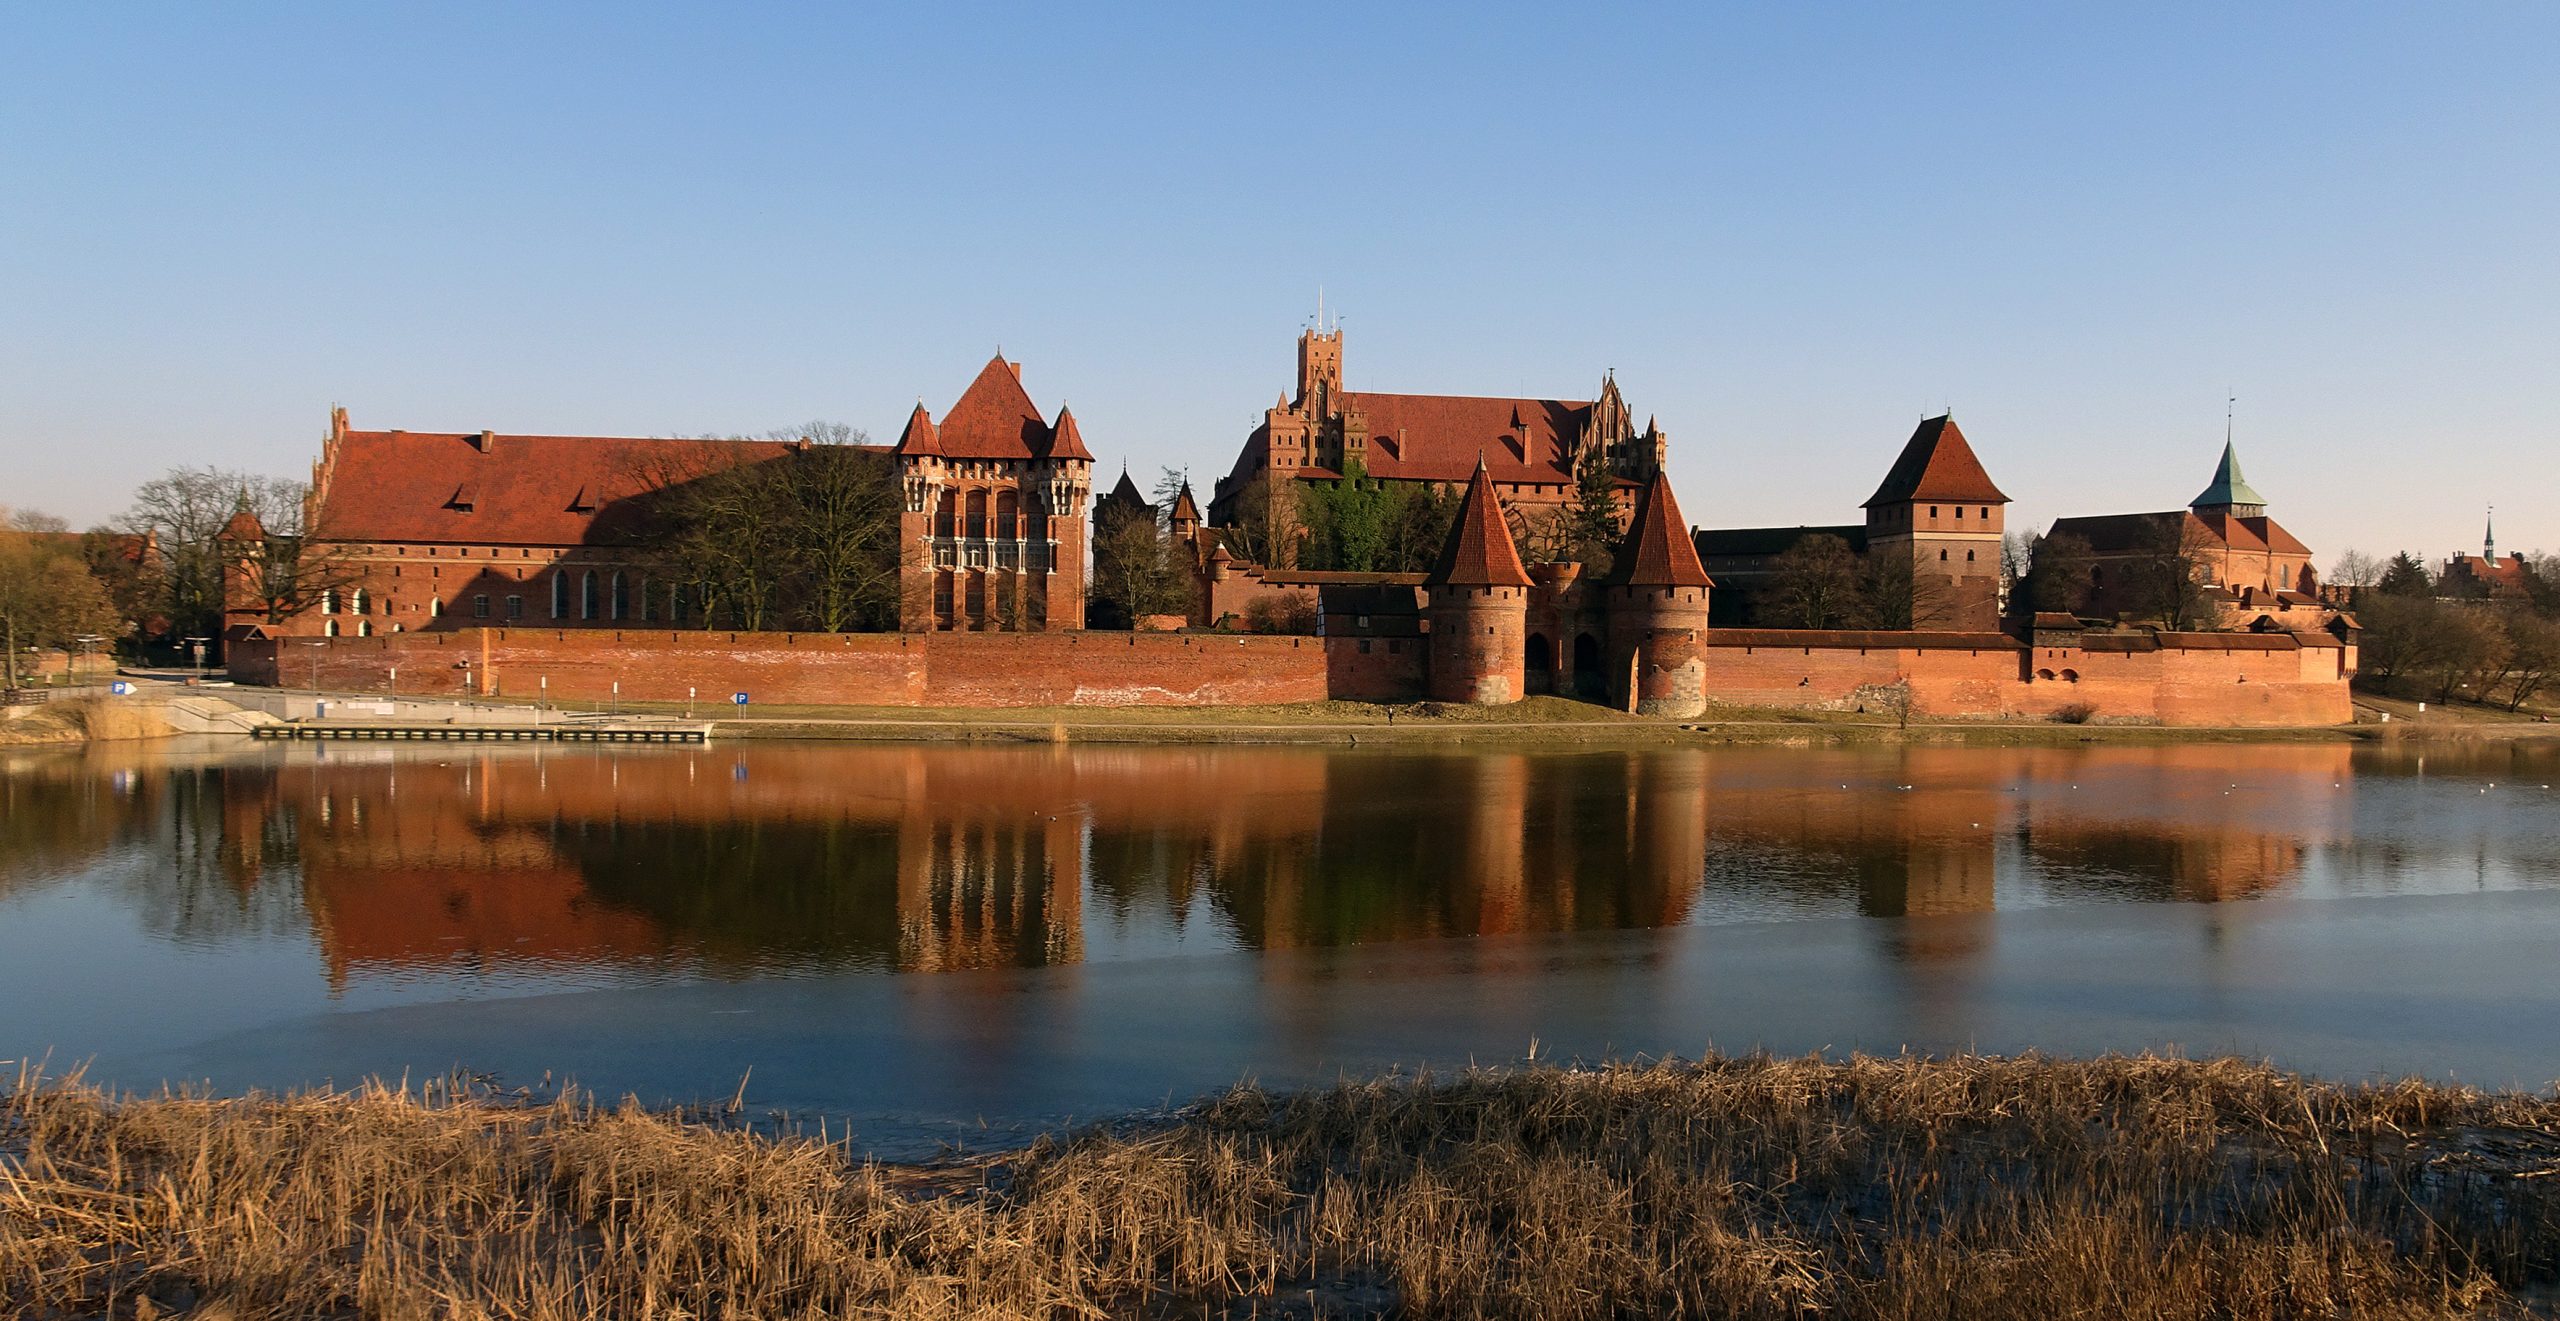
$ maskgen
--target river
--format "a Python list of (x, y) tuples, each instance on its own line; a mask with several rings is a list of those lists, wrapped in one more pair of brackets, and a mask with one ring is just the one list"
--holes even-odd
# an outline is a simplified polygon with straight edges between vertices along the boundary
[(750, 1108), (846, 1123), (871, 1150), (906, 1156), (1179, 1101), (1242, 1078), (1293, 1086), (1392, 1068), (1747, 1050), (2234, 1051), (2332, 1077), (2403, 1073), (2542, 1088), (2560, 1076), (2560, 746), (2336, 744), (1409, 753), (1275, 748), (757, 745), (635, 751), (176, 743), (0, 755), (0, 1054), (134, 1088), (195, 1080), (225, 1091), (467, 1071), (511, 1084), (561, 1077), (653, 1102), (728, 1098), (745, 1076)]

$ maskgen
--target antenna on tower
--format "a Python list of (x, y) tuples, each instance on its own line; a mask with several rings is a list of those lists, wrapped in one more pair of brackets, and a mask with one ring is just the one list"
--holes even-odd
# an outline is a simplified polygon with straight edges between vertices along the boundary
[(2236, 391), (2227, 396), (2226, 405), (2226, 447), (2232, 444), (2234, 433), (2234, 419), (2236, 415)]

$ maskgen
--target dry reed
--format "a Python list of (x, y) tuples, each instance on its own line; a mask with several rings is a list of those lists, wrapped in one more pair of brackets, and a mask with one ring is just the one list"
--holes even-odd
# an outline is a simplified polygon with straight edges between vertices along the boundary
[(766, 1133), (566, 1095), (537, 1105), (430, 1088), (251, 1097), (112, 1097), (79, 1082), (24, 1076), (0, 1101), (0, 1316), (394, 1318), (1331, 1316), (1580, 1317), (2436, 1317), (2522, 1314), (2560, 1269), (2560, 1102), (2417, 1083), (2338, 1087), (2235, 1061), (1751, 1058), (1575, 1070), (1545, 1068), (1375, 1080), (1285, 1096), (1241, 1087), (1157, 1123), (1048, 1141), (979, 1163), (924, 1169), (873, 1164), (820, 1137)]

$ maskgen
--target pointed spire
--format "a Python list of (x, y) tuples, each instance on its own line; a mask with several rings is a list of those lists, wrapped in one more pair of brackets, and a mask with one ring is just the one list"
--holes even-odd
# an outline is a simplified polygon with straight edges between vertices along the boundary
[(2494, 504), (2488, 507), (2487, 520), (2484, 524), (2484, 541), (2483, 560), (2494, 564), (2497, 558), (2494, 528)]
[(941, 454), (938, 433), (929, 412), (920, 398), (912, 411), (906, 426), (893, 450), (896, 454), (914, 456), (937, 456)]
[(1481, 455), (1437, 564), (1425, 581), (1430, 586), (1483, 587), (1530, 587), (1532, 582), (1521, 562), (1498, 496), (1494, 492), (1484, 460)]
[(2252, 507), (2262, 511), (2267, 501), (2249, 485), (2242, 474), (2233, 443), (2228, 439), (2212, 481), (2190, 504), (2190, 508), (2198, 510)]
[(1610, 585), (1649, 587), (1712, 587), (1712, 582), (1698, 555), (1694, 541), (1679, 511), (1666, 474), (1657, 470), (1642, 494), (1630, 531), (1619, 551)]
[(1189, 483), (1186, 478), (1180, 485), (1170, 516), (1171, 520), (1177, 523), (1186, 521), (1196, 525), (1202, 520)]
[(1062, 403), (1056, 422), (1052, 425), (1050, 441), (1044, 457), (1055, 460), (1065, 459), (1091, 461), (1094, 457), (1085, 446), (1070, 409)]

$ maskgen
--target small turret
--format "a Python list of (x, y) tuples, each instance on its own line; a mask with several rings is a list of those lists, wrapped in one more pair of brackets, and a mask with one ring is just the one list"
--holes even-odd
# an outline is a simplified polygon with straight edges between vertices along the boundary
[(1523, 695), (1526, 676), (1525, 634), (1528, 590), (1533, 582), (1521, 562), (1503, 510), (1480, 457), (1437, 565), (1426, 578), (1430, 627), (1428, 690), (1435, 700), (1488, 705), (1514, 702)]
[(1632, 691), (1624, 695), (1623, 706), (1640, 714), (1690, 718), (1703, 712), (1710, 580), (1678, 508), (1666, 475), (1656, 470), (1640, 498), (1630, 531), (1618, 551), (1606, 598), (1615, 674), (1630, 675)]
[(2233, 444), (2228, 439), (2212, 481), (2191, 503), (2190, 508), (2200, 514), (2221, 514), (2237, 517), (2263, 517), (2267, 501), (2250, 486), (2242, 474)]

